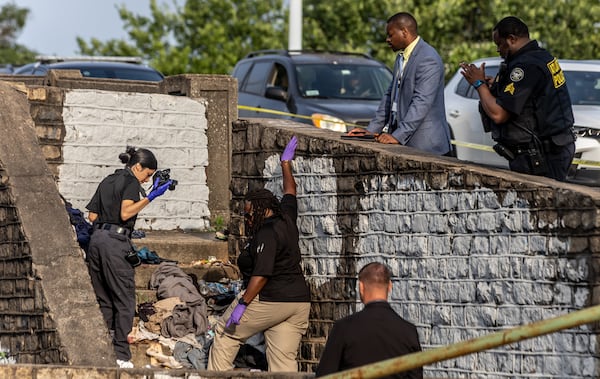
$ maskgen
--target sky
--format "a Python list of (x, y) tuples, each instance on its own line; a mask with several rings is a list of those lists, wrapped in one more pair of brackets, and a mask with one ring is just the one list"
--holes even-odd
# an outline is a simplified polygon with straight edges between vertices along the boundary
[[(17, 42), (44, 55), (52, 55), (71, 56), (76, 55), (78, 48), (76, 37), (81, 37), (88, 42), (93, 37), (103, 41), (118, 38), (127, 39), (127, 35), (123, 29), (123, 23), (119, 17), (117, 9), (117, 5), (125, 5), (127, 9), (138, 15), (150, 16), (150, 0), (0, 0), (0, 6), (11, 3), (15, 4), (21, 8), (28, 8), (30, 12), (25, 26), (17, 40)], [(166, 1), (158, 0), (158, 4), (172, 4), (172, 1)]]

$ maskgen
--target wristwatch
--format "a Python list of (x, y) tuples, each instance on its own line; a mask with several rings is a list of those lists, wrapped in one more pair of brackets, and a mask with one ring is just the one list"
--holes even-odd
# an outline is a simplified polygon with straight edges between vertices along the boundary
[(485, 83), (483, 80), (476, 80), (472, 85), (475, 89), (479, 88), (481, 85)]
[(246, 303), (243, 297), (240, 297), (238, 301), (238, 304), (246, 306), (248, 306), (248, 305), (247, 301)]

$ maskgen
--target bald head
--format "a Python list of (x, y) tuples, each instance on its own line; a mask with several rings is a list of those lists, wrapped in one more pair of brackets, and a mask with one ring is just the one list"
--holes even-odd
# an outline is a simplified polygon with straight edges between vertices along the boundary
[(387, 266), (378, 262), (372, 262), (363, 267), (359, 272), (358, 278), (359, 280), (359, 289), (362, 302), (366, 304), (372, 301), (376, 301), (387, 300), (388, 294), (391, 289), (392, 284), (391, 281), (391, 272)]

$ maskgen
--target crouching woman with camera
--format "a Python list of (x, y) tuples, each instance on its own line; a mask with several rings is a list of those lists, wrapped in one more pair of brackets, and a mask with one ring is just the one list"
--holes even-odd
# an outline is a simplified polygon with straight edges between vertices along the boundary
[(121, 162), (125, 164), (125, 169), (119, 169), (102, 180), (92, 198), (86, 207), (89, 211), (89, 220), (95, 225), (86, 258), (93, 287), (104, 319), (111, 333), (118, 366), (125, 368), (133, 367), (127, 336), (132, 328), (136, 308), (135, 293), (134, 266), (139, 264), (139, 259), (131, 243), (130, 238), (138, 213), (152, 201), (163, 194), (172, 184), (172, 179), (161, 184), (161, 178), (156, 177), (151, 191), (147, 197), (141, 183), (147, 183), (157, 169), (157, 161), (151, 150), (128, 147), (126, 152), (119, 155)]

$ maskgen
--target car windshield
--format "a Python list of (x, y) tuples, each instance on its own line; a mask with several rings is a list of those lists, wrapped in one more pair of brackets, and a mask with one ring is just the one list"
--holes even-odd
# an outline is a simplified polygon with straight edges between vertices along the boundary
[(298, 87), (303, 97), (346, 99), (379, 100), (382, 98), (392, 79), (392, 75), (388, 69), (384, 67), (377, 67), (370, 65), (315, 64), (296, 65), (296, 70), (298, 81)]
[(103, 65), (71, 64), (45, 65), (41, 65), (36, 63), (32, 63), (21, 67), (13, 73), (17, 75), (30, 75), (45, 76), (49, 69), (79, 70), (84, 77), (97, 78), (123, 79), (128, 80), (151, 81), (158, 82), (163, 80), (163, 76), (157, 71), (141, 66), (130, 65), (126, 66)]
[(84, 77), (102, 78), (119, 79), (149, 81), (161, 81), (163, 78), (159, 73), (148, 70), (142, 70), (133, 68), (93, 67), (83, 67), (79, 69)]

